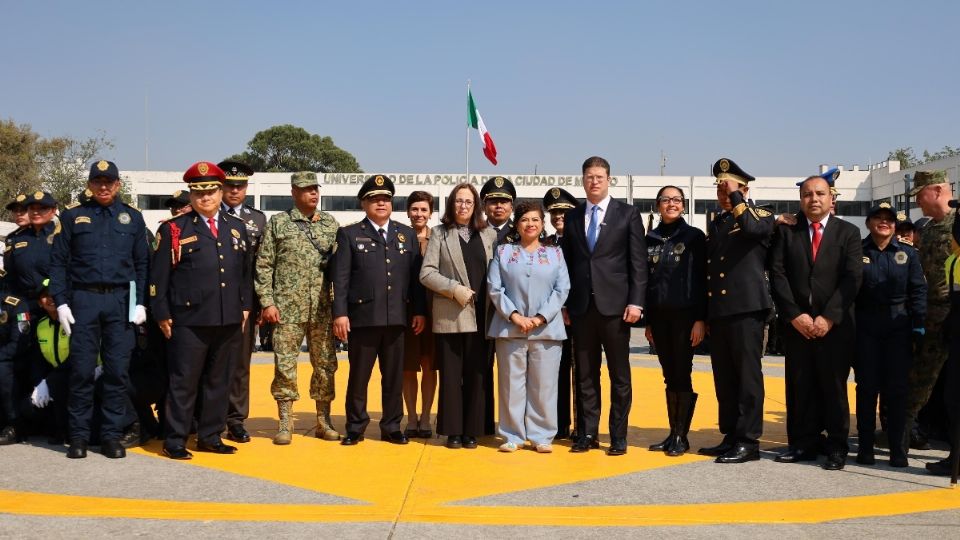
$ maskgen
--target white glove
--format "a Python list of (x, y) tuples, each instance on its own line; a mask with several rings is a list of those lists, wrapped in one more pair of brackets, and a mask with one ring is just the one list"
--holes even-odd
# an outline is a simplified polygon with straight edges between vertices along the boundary
[(46, 380), (44, 379), (34, 388), (31, 397), (31, 403), (38, 408), (43, 408), (48, 404), (53, 401), (52, 397), (50, 395), (48, 386)]
[(95, 367), (94, 378), (95, 381), (99, 379), (103, 372), (103, 367), (102, 365), (98, 365)]
[(72, 332), (71, 325), (75, 323), (75, 320), (72, 314), (72, 312), (68, 304), (64, 304), (57, 307), (58, 316), (61, 327), (66, 335), (70, 336)]
[(136, 325), (142, 325), (146, 320), (146, 314), (145, 307), (141, 305), (136, 305), (134, 313), (132, 318), (130, 322)]

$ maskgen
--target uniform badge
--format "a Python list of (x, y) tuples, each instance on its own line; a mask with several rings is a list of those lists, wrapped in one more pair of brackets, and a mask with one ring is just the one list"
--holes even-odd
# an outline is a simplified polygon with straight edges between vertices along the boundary
[(358, 250), (363, 250), (364, 248), (364, 244), (360, 243), (362, 244), (358, 244)]
[(756, 213), (760, 218), (764, 218), (768, 217), (772, 215), (772, 212), (762, 208), (756, 208)]
[(91, 223), (91, 218), (87, 216), (77, 216), (75, 219), (74, 224)]
[(555, 199), (559, 199), (560, 195), (560, 191), (559, 188), (554, 187), (556, 188), (552, 188), (550, 192), (552, 197)]
[(183, 194), (183, 190), (177, 190), (173, 193), (172, 197), (174, 198), (178, 198)]
[(104, 160), (100, 160), (97, 164), (96, 166), (99, 171), (105, 171), (109, 168), (109, 164), (108, 162)]
[(378, 174), (375, 178), (375, 184), (378, 186), (383, 186), (384, 184), (384, 180), (383, 176), (379, 175)]
[(504, 178), (497, 177), (494, 182), (496, 187), (498, 188), (502, 188), (504, 184), (503, 179)]
[(889, 202), (883, 202), (878, 205), (879, 208), (887, 209), (891, 209), (892, 208)]
[(405, 235), (402, 233), (398, 233), (397, 235), (397, 239), (402, 243), (404, 243), (406, 240)]
[(869, 264), (871, 263), (871, 259), (867, 256), (863, 256), (862, 259), (864, 264)]
[(685, 250), (685, 246), (683, 243), (679, 243), (674, 247), (673, 252), (676, 255), (681, 255)]
[(8, 320), (8, 314), (6, 311), (2, 311), (1, 313), (0, 311), (0, 324), (5, 324)]
[(118, 215), (118, 221), (122, 224), (126, 225), (130, 223), (131, 222), (131, 218), (129, 214), (125, 212), (123, 212)]
[(41, 191), (36, 191), (33, 196), (34, 199), (39, 201), (40, 200), (43, 198), (43, 192)]
[(181, 245), (188, 244), (194, 242), (195, 242), (199, 239), (197, 235), (192, 235), (192, 236), (180, 239), (179, 244)]
[(902, 251), (897, 251), (894, 257), (896, 264), (901, 265), (908, 263), (908, 257), (907, 253)]
[(240, 234), (238, 230), (234, 229), (232, 229), (230, 230), (232, 235), (235, 239), (239, 239), (240, 238)]
[(85, 188), (84, 195), (88, 198), (92, 198), (94, 195), (92, 191), (88, 188), (86, 190)]
[(652, 257), (652, 261), (654, 264), (658, 263), (659, 259), (659, 254), (657, 254)]
[(20, 194), (16, 197), (16, 201), (19, 202), (24, 202), (26, 199), (26, 195), (22, 194)]
[(730, 162), (726, 159), (721, 159), (719, 164), (721, 172), (728, 172), (730, 167)]
[(209, 166), (204, 162), (202, 162), (198, 164), (198, 168), (197, 169), (200, 175), (205, 176), (206, 176), (209, 170)]
[(6, 296), (4, 300), (5, 303), (12, 306), (17, 306), (20, 302), (20, 301), (17, 297), (13, 296)]
[(149, 287), (149, 294), (151, 297), (155, 297), (157, 295), (156, 286), (157, 285), (151, 284)]
[(24, 241), (20, 242), (18, 242), (14, 245), (14, 249), (18, 249), (23, 247), (27, 247), (28, 246), (28, 242)]

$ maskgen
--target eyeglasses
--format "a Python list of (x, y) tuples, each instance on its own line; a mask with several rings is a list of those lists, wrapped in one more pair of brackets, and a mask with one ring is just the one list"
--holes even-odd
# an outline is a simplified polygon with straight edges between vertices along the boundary
[(667, 197), (666, 196), (658, 198), (658, 203), (662, 204), (666, 203), (683, 204), (684, 200), (682, 197)]
[(457, 199), (455, 200), (454, 201), (455, 205), (460, 206), (467, 207), (471, 207), (474, 205), (474, 201), (472, 200)]

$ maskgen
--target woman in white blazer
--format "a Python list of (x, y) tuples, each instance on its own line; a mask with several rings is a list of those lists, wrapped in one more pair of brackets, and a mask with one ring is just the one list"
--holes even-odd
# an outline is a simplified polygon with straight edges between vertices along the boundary
[(529, 440), (539, 453), (552, 452), (552, 441), (557, 432), (557, 393), (559, 366), (562, 352), (562, 342), (566, 337), (561, 311), (570, 289), (569, 275), (559, 247), (541, 245), (540, 238), (544, 225), (544, 211), (539, 202), (522, 202), (516, 206), (514, 221), (516, 243), (499, 245), (487, 275), (490, 298), (496, 311), (492, 318), (488, 336), (496, 339), (499, 395), (499, 433), (505, 440), (499, 450), (512, 453)]
[(446, 447), (451, 448), (477, 448), (477, 437), (483, 435), (486, 404), (485, 389), (490, 382), (485, 329), (490, 311), (486, 289), (487, 266), (492, 256), (497, 234), (484, 220), (477, 190), (471, 184), (459, 184), (451, 191), (440, 225), (432, 229), (420, 274), (420, 282), (433, 292), (432, 328), (436, 338), (435, 357), (440, 377), (437, 422), (437, 433), (447, 436)]

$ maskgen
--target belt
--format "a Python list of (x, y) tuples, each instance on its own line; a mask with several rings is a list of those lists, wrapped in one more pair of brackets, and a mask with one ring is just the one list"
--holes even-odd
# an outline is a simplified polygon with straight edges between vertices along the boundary
[(121, 290), (125, 291), (129, 289), (129, 285), (125, 284), (121, 285), (105, 284), (74, 284), (72, 289), (80, 290), (102, 294), (107, 294)]

